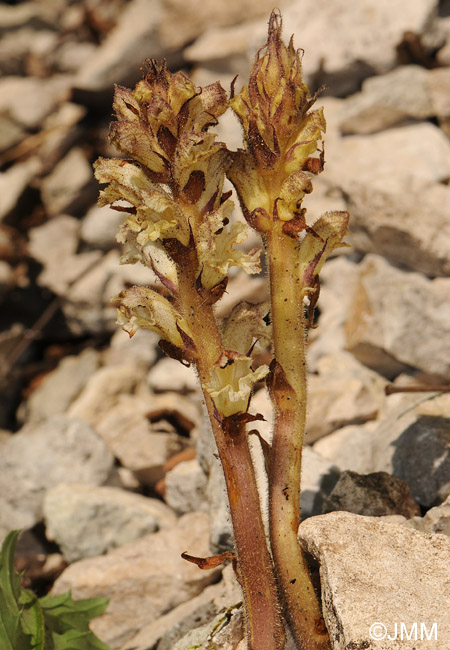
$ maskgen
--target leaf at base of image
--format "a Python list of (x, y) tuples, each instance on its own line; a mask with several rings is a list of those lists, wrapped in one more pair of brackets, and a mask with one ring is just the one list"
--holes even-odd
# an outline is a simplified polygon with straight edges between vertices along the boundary
[(102, 614), (108, 605), (107, 599), (99, 598), (73, 600), (70, 593), (57, 596), (48, 595), (39, 599), (30, 591), (22, 587), (19, 574), (14, 570), (14, 554), (20, 531), (12, 531), (5, 537), (0, 554), (0, 646), (2, 650), (112, 650), (108, 646), (95, 636), (89, 628), (90, 620)]

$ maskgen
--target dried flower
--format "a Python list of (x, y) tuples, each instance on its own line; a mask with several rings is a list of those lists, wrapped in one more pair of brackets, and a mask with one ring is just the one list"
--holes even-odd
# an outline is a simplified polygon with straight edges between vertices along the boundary
[(113, 301), (119, 303), (117, 323), (132, 337), (138, 328), (149, 329), (156, 332), (161, 338), (177, 347), (183, 347), (184, 343), (182, 333), (190, 337), (189, 329), (184, 319), (169, 301), (156, 292), (148, 288), (140, 286), (135, 286), (127, 290), (122, 291)]

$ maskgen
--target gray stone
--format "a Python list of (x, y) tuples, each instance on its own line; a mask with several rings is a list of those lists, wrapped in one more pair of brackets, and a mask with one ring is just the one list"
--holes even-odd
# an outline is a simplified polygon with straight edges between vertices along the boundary
[(81, 224), (81, 236), (82, 240), (91, 246), (104, 250), (108, 250), (116, 246), (115, 238), (118, 231), (119, 227), (123, 221), (123, 213), (111, 209), (109, 206), (99, 207), (96, 205), (89, 209)]
[(147, 624), (129, 641), (122, 646), (119, 650), (148, 650), (152, 648), (156, 650), (171, 650), (176, 642), (192, 629), (208, 622), (217, 614), (217, 608), (214, 602), (214, 597), (222, 592), (222, 583), (207, 587), (197, 596), (179, 605), (157, 619)]
[(309, 446), (304, 446), (302, 456), (301, 497), (300, 501), (302, 520), (322, 513), (325, 501), (334, 487), (339, 477), (339, 469), (332, 463), (321, 456)]
[[(450, 540), (442, 535), (427, 535), (411, 530), (406, 525), (385, 522), (344, 512), (337, 512), (308, 519), (298, 528), (302, 547), (319, 561), (324, 618), (331, 637), (333, 650), (367, 649), (392, 650), (415, 650), (421, 642), (422, 624), (432, 636), (428, 642), (423, 635), (423, 645), (434, 649), (450, 647), (450, 629), (446, 604), (450, 598), (450, 585), (447, 579), (450, 556)], [(401, 625), (405, 626), (408, 633), (412, 630), (412, 636), (401, 638)], [(418, 629), (416, 638), (414, 634), (414, 624)]]
[(63, 358), (56, 369), (47, 375), (22, 406), (20, 414), (22, 421), (33, 423), (43, 421), (56, 414), (64, 414), (71, 404), (81, 392), (89, 378), (97, 370), (99, 363), (99, 355), (94, 349), (87, 349), (77, 356), (68, 356)]
[(31, 181), (40, 170), (41, 164), (38, 157), (34, 156), (25, 161), (17, 163), (5, 171), (0, 173), (0, 222), (15, 208), (18, 200), (29, 185)]
[(189, 648), (205, 648), (214, 644), (212, 647), (220, 648), (222, 650), (235, 650), (241, 640), (243, 635), (244, 613), (241, 606), (235, 605), (228, 608), (226, 612), (222, 612), (218, 614), (211, 620), (207, 623), (190, 631), (173, 646), (173, 650), (189, 650)]
[(99, 251), (94, 251), (76, 254), (79, 243), (79, 235), (80, 225), (77, 218), (65, 215), (54, 218), (37, 227), (30, 230), (29, 239), (29, 251), (32, 257), (41, 263), (43, 268), (38, 278), (38, 283), (61, 295), (67, 295), (69, 286), (95, 263), (99, 262), (101, 256)]
[(317, 374), (308, 376), (308, 399), (305, 441), (309, 444), (337, 429), (350, 424), (360, 424), (376, 418), (384, 399), (384, 394), (383, 390), (385, 382), (380, 376), (360, 363), (349, 353), (342, 351), (329, 356), (324, 356), (317, 361), (316, 366)]
[(440, 126), (448, 137), (450, 134), (450, 66), (443, 68), (439, 68), (430, 71), (428, 82), (430, 95)]
[(157, 391), (175, 391), (183, 393), (199, 390), (199, 382), (193, 367), (186, 367), (177, 360), (168, 358), (163, 358), (151, 369), (147, 377), (148, 384), (151, 389)]
[(57, 415), (43, 423), (36, 425), (26, 425), (8, 441), (3, 445), (0, 460), (0, 538), (13, 528), (31, 527), (42, 518), (42, 504), (46, 490), (63, 482), (91, 485), (101, 485), (106, 482), (113, 469), (113, 457), (103, 442), (87, 423), (80, 420)]
[(84, 558), (102, 555), (127, 543), (163, 528), (175, 525), (176, 518), (173, 512), (160, 501), (112, 487), (96, 487), (63, 483), (47, 491), (43, 505), (47, 538), (57, 542), (66, 560), (70, 563)]
[(151, 398), (141, 398), (131, 395), (121, 395), (116, 402), (103, 412), (100, 418), (96, 422), (95, 428), (115, 457), (119, 459), (122, 465), (131, 470), (140, 483), (152, 487), (164, 476), (164, 465), (170, 457), (182, 450), (190, 443), (187, 439), (177, 434), (171, 425), (164, 426), (164, 420), (160, 423), (151, 423), (147, 415), (153, 406)]
[(353, 297), (346, 325), (347, 349), (364, 364), (387, 376), (394, 376), (408, 367), (418, 369), (427, 374), (441, 376), (444, 380), (450, 378), (450, 304), (442, 297), (450, 295), (450, 278), (429, 279), (418, 273), (401, 271), (377, 255), (368, 255), (360, 265), (360, 273), (358, 285)]
[(42, 199), (48, 214), (53, 216), (63, 213), (76, 215), (81, 213), (86, 207), (95, 201), (98, 191), (98, 187), (94, 179), (92, 168), (82, 150), (78, 148), (72, 148), (68, 154), (58, 163), (54, 169), (42, 182)]
[(373, 439), (375, 435), (374, 430), (378, 425), (377, 421), (372, 421), (363, 426), (357, 425), (349, 425), (337, 430), (332, 433), (325, 436), (314, 443), (313, 449), (323, 457), (327, 459), (342, 470), (351, 470), (363, 474), (370, 473), (373, 469), (372, 451)]
[(385, 414), (373, 436), (372, 454), (374, 471), (385, 471), (406, 481), (410, 487), (412, 495), (422, 506), (429, 507), (437, 505), (442, 501), (441, 492), (449, 484), (450, 468), (450, 404), (449, 395), (424, 402), (423, 396), (403, 397)]
[(366, 79), (363, 83), (361, 92), (346, 99), (342, 109), (340, 125), (343, 134), (365, 134), (383, 130), (408, 119), (426, 119), (436, 114), (428, 88), (427, 81), (430, 73), (424, 68), (417, 65), (399, 66), (387, 74)]
[(74, 81), (75, 88), (85, 91), (101, 92), (105, 91), (110, 92), (114, 83), (129, 85), (141, 77), (139, 69), (146, 58), (161, 58), (164, 54), (158, 31), (161, 19), (161, 5), (159, 0), (153, 0), (149, 6), (148, 0), (131, 0), (121, 13), (115, 27), (110, 31), (93, 56), (79, 69)]
[(358, 184), (347, 185), (348, 207), (351, 215), (349, 241), (357, 250), (379, 254), (396, 264), (432, 276), (450, 276), (450, 226), (448, 218), (450, 203), (450, 188), (438, 183), (427, 183), (419, 190), (404, 192), (375, 191), (369, 186)]
[(419, 191), (430, 182), (444, 183), (450, 175), (450, 142), (440, 128), (428, 122), (415, 124), (394, 128), (370, 135), (353, 135), (334, 140), (327, 139), (327, 182), (342, 188), (349, 193), (352, 183), (365, 184), (374, 191), (406, 193), (413, 191)]
[(320, 358), (341, 352), (345, 348), (346, 340), (344, 327), (354, 291), (357, 285), (359, 273), (359, 266), (345, 257), (338, 257), (326, 261), (320, 276), (321, 287), (318, 305), (320, 312), (317, 328), (309, 331), (308, 366), (312, 372), (318, 372), (318, 362)]
[(206, 476), (197, 460), (193, 459), (178, 464), (165, 475), (165, 501), (173, 510), (179, 514), (196, 511), (207, 511), (208, 507), (207, 494), (207, 486), (208, 482)]
[(367, 516), (374, 516), (401, 515), (409, 518), (420, 514), (420, 508), (411, 495), (410, 488), (406, 482), (390, 475), (385, 472), (380, 472), (363, 475), (350, 471), (345, 471), (340, 474), (338, 481), (324, 503), (323, 512), (345, 511)]
[(442, 534), (450, 536), (450, 495), (443, 504), (432, 508), (422, 517), (416, 516), (410, 519), (407, 524), (413, 528), (421, 532)]
[(162, 530), (121, 547), (104, 556), (82, 560), (68, 567), (55, 583), (53, 594), (61, 594), (70, 589), (74, 598), (107, 597), (110, 602), (107, 611), (91, 623), (92, 629), (103, 641), (115, 648), (119, 648), (132, 639), (144, 625), (199, 594), (207, 585), (217, 580), (221, 570), (201, 571), (195, 565), (182, 559), (180, 553), (185, 552), (198, 556), (210, 556), (208, 517), (202, 513), (191, 513), (181, 517), (176, 526)]
[(21, 77), (7, 76), (0, 80), (0, 112), (9, 115), (18, 123), (28, 129), (38, 129), (44, 120), (57, 106), (70, 98), (70, 91), (71, 81), (70, 77), (61, 75), (45, 79), (41, 79), (30, 77)]

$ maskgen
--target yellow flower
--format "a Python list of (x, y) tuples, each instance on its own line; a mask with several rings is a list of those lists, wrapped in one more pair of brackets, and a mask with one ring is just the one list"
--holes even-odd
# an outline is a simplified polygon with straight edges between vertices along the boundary
[(224, 352), (211, 372), (211, 381), (204, 387), (212, 398), (218, 412), (224, 417), (229, 417), (238, 413), (246, 412), (254, 384), (266, 376), (269, 371), (268, 365), (261, 365), (255, 372), (251, 368), (251, 358), (230, 352)]

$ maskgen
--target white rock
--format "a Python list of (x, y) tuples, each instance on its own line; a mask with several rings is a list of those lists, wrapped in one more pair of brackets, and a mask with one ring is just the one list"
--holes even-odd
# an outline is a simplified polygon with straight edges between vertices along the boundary
[(0, 80), (0, 112), (9, 114), (20, 124), (29, 129), (36, 129), (40, 127), (43, 121), (58, 105), (69, 99), (70, 93), (71, 80), (69, 76), (62, 75), (51, 77), (47, 79), (40, 79), (33, 77), (21, 77), (7, 76)]
[(98, 187), (94, 179), (92, 167), (81, 149), (74, 147), (56, 166), (52, 172), (42, 180), (42, 199), (48, 214), (52, 216), (64, 213), (77, 215), (83, 211), (86, 207), (94, 202), (98, 193)]
[(321, 287), (318, 305), (320, 312), (317, 329), (310, 330), (309, 335), (310, 342), (307, 354), (308, 366), (312, 372), (317, 372), (319, 359), (343, 350), (346, 344), (344, 327), (354, 291), (357, 285), (359, 273), (359, 266), (345, 257), (337, 257), (326, 262), (320, 275)]
[(207, 478), (196, 458), (178, 464), (165, 475), (165, 484), (166, 488), (165, 497), (165, 501), (173, 510), (179, 514), (183, 514), (188, 512), (203, 511), (208, 511), (207, 490)]
[(139, 329), (131, 339), (127, 333), (120, 328), (117, 328), (112, 336), (109, 347), (102, 354), (105, 365), (121, 365), (125, 363), (135, 363), (146, 372), (153, 364), (157, 357), (157, 349), (159, 337), (156, 333), (150, 330)]
[(28, 425), (24, 427), (2, 446), (2, 453), (0, 457), (0, 538), (13, 528), (31, 527), (42, 517), (42, 503), (46, 490), (63, 482), (82, 483), (89, 485), (100, 485), (106, 482), (113, 468), (113, 457), (103, 442), (87, 423), (79, 420), (58, 415), (38, 425)]
[(433, 624), (437, 629), (437, 639), (427, 641), (423, 636), (423, 645), (434, 649), (450, 647), (450, 630), (446, 605), (450, 598), (450, 585), (446, 579), (450, 558), (450, 540), (442, 535), (423, 535), (401, 524), (386, 523), (370, 517), (363, 517), (349, 513), (337, 512), (306, 520), (298, 530), (303, 548), (319, 561), (324, 616), (334, 650), (348, 650), (352, 648), (376, 648), (382, 650), (412, 650), (417, 647), (421, 636), (409, 638), (400, 639), (400, 625), (405, 625), (408, 633), (416, 623), (420, 635), (422, 623), (431, 632)]
[(174, 525), (176, 521), (174, 513), (160, 501), (112, 487), (96, 487), (63, 483), (47, 491), (43, 505), (47, 538), (56, 541), (60, 547), (64, 556), (69, 563), (85, 558), (99, 556), (143, 536)]
[(211, 620), (218, 613), (214, 601), (214, 597), (222, 592), (222, 583), (206, 587), (199, 595), (179, 605), (157, 619), (145, 625), (136, 636), (122, 646), (119, 650), (147, 650), (154, 647), (160, 650), (171, 650), (176, 642), (190, 630)]
[(29, 239), (30, 237), (29, 248), (30, 254), (43, 265), (43, 269), (38, 278), (38, 284), (49, 288), (56, 293), (66, 295), (70, 284), (79, 276), (87, 271), (89, 267), (100, 260), (100, 252), (94, 251), (78, 254), (76, 252), (79, 242), (79, 221), (74, 217), (64, 215), (54, 218), (37, 227), (30, 230)]
[(148, 384), (151, 389), (157, 391), (163, 391), (190, 392), (199, 390), (199, 382), (195, 372), (192, 366), (186, 367), (177, 360), (169, 358), (163, 358), (151, 369), (147, 377)]
[(81, 226), (81, 237), (83, 241), (92, 246), (104, 250), (108, 250), (116, 246), (115, 238), (119, 228), (123, 221), (123, 213), (113, 210), (109, 206), (99, 207), (95, 205), (89, 209), (83, 220)]
[(209, 531), (207, 514), (191, 513), (181, 517), (176, 526), (165, 529), (119, 548), (102, 557), (83, 560), (68, 567), (55, 583), (53, 594), (59, 594), (71, 589), (74, 598), (106, 597), (110, 600), (107, 612), (92, 622), (92, 629), (102, 640), (115, 648), (119, 648), (134, 636), (145, 624), (199, 594), (205, 586), (216, 580), (221, 570), (201, 571), (195, 565), (180, 558), (183, 551), (198, 556), (209, 556), (210, 552), (208, 541)]
[(360, 363), (349, 353), (342, 351), (329, 356), (322, 357), (316, 364), (318, 374), (308, 376), (308, 396), (306, 430), (306, 442), (310, 444), (319, 438), (333, 431), (349, 424), (359, 424), (376, 418), (384, 400), (384, 390), (385, 380), (377, 374)]
[(99, 355), (94, 349), (87, 349), (78, 356), (68, 356), (63, 358), (56, 369), (47, 375), (31, 395), (21, 410), (21, 418), (28, 423), (43, 421), (54, 415), (64, 413), (81, 392), (89, 378), (97, 370), (99, 363)]
[(385, 471), (406, 481), (410, 486), (412, 495), (420, 504), (428, 508), (438, 504), (449, 494), (441, 495), (449, 488), (450, 464), (450, 450), (449, 446), (450, 434), (450, 398), (448, 394), (424, 402), (424, 397), (420, 395), (400, 395), (401, 399), (393, 403), (392, 408), (385, 413), (372, 438), (372, 454), (374, 471)]
[(450, 205), (450, 187), (437, 183), (425, 183), (420, 190), (416, 189), (408, 192), (373, 191), (371, 185), (347, 184), (348, 206), (351, 216), (348, 240), (357, 250), (379, 254), (397, 264), (430, 276), (450, 276), (450, 225), (448, 217)]
[(17, 202), (35, 175), (40, 171), (41, 163), (38, 157), (34, 156), (25, 161), (17, 163), (4, 172), (0, 172), (0, 222), (15, 208)]
[(429, 374), (450, 378), (450, 304), (442, 297), (450, 295), (450, 278), (429, 279), (418, 273), (401, 271), (377, 255), (368, 255), (360, 265), (360, 273), (358, 285), (354, 294), (346, 325), (347, 347), (361, 362), (388, 376), (393, 376), (409, 366)]
[(362, 134), (380, 131), (408, 119), (425, 119), (435, 115), (433, 103), (428, 88), (427, 82), (430, 72), (418, 65), (408, 65), (399, 67), (384, 75), (367, 78), (363, 83), (361, 92), (346, 99), (342, 108), (340, 127), (343, 134)]
[(160, 41), (158, 31), (161, 19), (161, 4), (158, 0), (154, 0), (149, 8), (147, 0), (134, 0), (126, 5), (119, 17), (116, 25), (108, 34), (93, 56), (79, 69), (74, 81), (75, 88), (87, 91), (111, 91), (114, 83), (128, 85), (140, 78), (140, 67), (146, 58), (161, 58), (164, 54)]
[(408, 525), (421, 532), (442, 534), (450, 536), (450, 495), (444, 503), (429, 510), (427, 512), (423, 517), (414, 517), (407, 522)]
[(450, 175), (450, 144), (448, 139), (439, 127), (426, 122), (394, 128), (370, 135), (356, 135), (343, 137), (339, 140), (330, 140), (327, 149), (327, 181), (349, 191), (352, 183), (366, 184), (374, 191), (403, 192), (408, 193), (412, 190), (419, 191), (430, 182), (444, 182)]
[(100, 368), (89, 379), (80, 395), (72, 404), (68, 412), (69, 416), (83, 419), (94, 426), (117, 404), (122, 396), (135, 392), (139, 383), (143, 378), (139, 368), (134, 363)]
[(108, 409), (102, 412), (100, 417), (96, 421), (95, 428), (115, 457), (119, 459), (122, 465), (131, 470), (136, 477), (142, 484), (152, 487), (164, 476), (164, 466), (169, 458), (185, 448), (189, 441), (178, 435), (170, 425), (163, 431), (159, 430), (160, 425), (151, 423), (147, 415), (154, 405), (151, 398), (142, 398), (132, 395), (120, 395)]
[(363, 426), (357, 425), (349, 425), (341, 428), (325, 436), (314, 443), (313, 449), (323, 457), (327, 459), (342, 470), (351, 470), (362, 474), (366, 474), (373, 471), (372, 449), (373, 439), (375, 435), (374, 430), (377, 426), (377, 421), (371, 421)]

